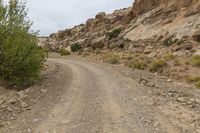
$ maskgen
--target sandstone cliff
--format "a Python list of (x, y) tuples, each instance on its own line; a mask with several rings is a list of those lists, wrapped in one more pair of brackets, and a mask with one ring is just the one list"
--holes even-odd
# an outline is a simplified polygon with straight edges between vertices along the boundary
[[(111, 14), (107, 14), (103, 12), (99, 13), (93, 18), (87, 20), (85, 24), (78, 25), (71, 29), (67, 29), (51, 35), (49, 41), (47, 41), (47, 45), (53, 50), (57, 50), (62, 47), (67, 47), (74, 43), (78, 43), (82, 45), (85, 49), (108, 48), (113, 48), (117, 47), (124, 48), (124, 47), (129, 48), (132, 44), (128, 41), (123, 41), (126, 40), (135, 41), (149, 39), (154, 38), (154, 40), (158, 40), (161, 36), (166, 37), (172, 35), (180, 40), (183, 37), (187, 36), (191, 37), (200, 27), (200, 0), (136, 0), (133, 4), (133, 6), (125, 9), (118, 10)], [(114, 29), (121, 29), (120, 35), (116, 38), (108, 39), (107, 33)]]

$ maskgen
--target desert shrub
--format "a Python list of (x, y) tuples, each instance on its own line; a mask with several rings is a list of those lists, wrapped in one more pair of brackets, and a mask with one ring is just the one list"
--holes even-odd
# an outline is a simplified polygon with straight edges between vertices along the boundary
[(105, 62), (112, 64), (118, 64), (120, 59), (121, 58), (117, 55), (114, 55), (111, 54), (104, 56), (103, 59)]
[(64, 48), (61, 48), (59, 51), (59, 52), (61, 56), (70, 55), (72, 53)]
[(76, 52), (82, 49), (81, 45), (79, 43), (75, 43), (71, 45), (70, 48), (72, 52)]
[(165, 54), (163, 58), (167, 61), (172, 60), (176, 57), (172, 54), (170, 53), (167, 54)]
[(196, 82), (195, 86), (198, 88), (200, 88), (200, 80), (197, 82)]
[(154, 60), (150, 65), (150, 71), (152, 72), (156, 72), (167, 65), (165, 61), (158, 59), (160, 60)]
[(191, 83), (195, 83), (195, 86), (198, 88), (200, 88), (200, 77), (198, 76), (194, 76), (188, 75), (190, 76), (186, 76), (186, 78), (187, 82)]
[(121, 30), (122, 29), (118, 28), (113, 30), (112, 31), (107, 33), (108, 39), (110, 40), (115, 38), (118, 37), (121, 32)]
[(191, 59), (192, 65), (200, 67), (200, 55), (195, 55), (193, 56), (192, 57), (192, 61)]
[(175, 43), (178, 42), (178, 39), (176, 39), (168, 38), (164, 40), (163, 43), (164, 46), (170, 46)]
[(193, 76), (189, 75), (191, 76), (186, 76), (186, 78), (187, 82), (192, 83), (192, 82), (196, 82), (200, 81), (200, 77), (198, 76)]
[(25, 4), (16, 0), (10, 0), (8, 5), (4, 5), (1, 0), (0, 1), (0, 78), (8, 81), (13, 85), (15, 85), (19, 87), (31, 85), (32, 84), (39, 78), (41, 69), (43, 68), (43, 64), (45, 60), (46, 54), (46, 52), (41, 48), (36, 45), (37, 43), (37, 38), (36, 33), (35, 33), (30, 30), (32, 23), (27, 17), (26, 9), (25, 8)]
[(129, 65), (129, 67), (133, 68), (138, 69), (144, 70), (146, 68), (146, 64), (145, 63), (141, 61), (135, 60), (136, 61), (132, 61)]

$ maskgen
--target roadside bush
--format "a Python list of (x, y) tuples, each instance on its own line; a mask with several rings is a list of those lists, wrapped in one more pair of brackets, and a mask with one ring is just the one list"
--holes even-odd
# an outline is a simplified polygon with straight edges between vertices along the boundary
[(16, 0), (10, 0), (8, 5), (4, 5), (2, 1), (0, 0), (0, 78), (8, 81), (12, 84), (10, 85), (15, 85), (19, 87), (24, 87), (32, 84), (38, 79), (40, 75), (40, 71), (42, 70), (44, 61), (45, 61), (46, 54), (45, 50), (44, 50), (36, 45), (37, 43), (37, 34), (33, 32), (30, 29), (32, 24), (33, 23), (28, 20), (26, 15), (27, 15), (25, 7), (25, 4)]
[(150, 65), (150, 70), (151, 72), (155, 72), (159, 71), (159, 70), (167, 65), (165, 61), (161, 60), (157, 60), (153, 61)]
[(192, 60), (192, 65), (199, 67), (200, 67), (200, 55), (194, 55), (193, 57), (192, 55), (192, 59), (191, 62)]
[(118, 28), (113, 30), (112, 31), (107, 33), (108, 39), (110, 40), (118, 37), (121, 32), (121, 30), (122, 29)]
[(120, 57), (117, 55), (109, 55), (111, 54), (104, 56), (103, 59), (105, 62), (112, 64), (119, 64)]
[(137, 69), (144, 70), (146, 68), (146, 64), (145, 63), (141, 61), (135, 60), (136, 61), (132, 61), (129, 65), (129, 67)]
[(72, 53), (64, 48), (61, 48), (59, 51), (59, 52), (61, 56), (70, 55)]
[(70, 47), (70, 48), (72, 52), (76, 52), (82, 49), (81, 45), (78, 43), (74, 43), (76, 44), (72, 44)]

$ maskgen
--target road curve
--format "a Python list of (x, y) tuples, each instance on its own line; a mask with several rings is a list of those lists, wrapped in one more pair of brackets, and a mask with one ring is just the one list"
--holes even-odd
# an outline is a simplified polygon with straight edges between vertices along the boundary
[(66, 90), (65, 94), (67, 98), (67, 100), (63, 102), (56, 105), (53, 110), (50, 110), (47, 118), (40, 123), (38, 127), (36, 127), (34, 132), (39, 133), (43, 133), (47, 132), (52, 133), (139, 133), (164, 132), (159, 128), (154, 126), (153, 114), (148, 114), (147, 110), (136, 99), (142, 95), (140, 91), (138, 83), (127, 79), (121, 75), (113, 71), (112, 68), (105, 68), (100, 65), (89, 62), (81, 61), (76, 61), (72, 59), (51, 59), (49, 60), (60, 64), (65, 65), (71, 69), (73, 74), (72, 79), (70, 86), (66, 86)]
[[(60, 57), (58, 58), (50, 58), (47, 62), (48, 65), (42, 74), (41, 80), (31, 87), (21, 91), (17, 92), (12, 91), (13, 95), (6, 97), (5, 106), (0, 107), (2, 113), (0, 117), (0, 132), (3, 133), (200, 133), (200, 98), (199, 100), (200, 91), (191, 87), (186, 84), (175, 81), (168, 83), (168, 77), (157, 75), (146, 71), (134, 70), (120, 66), (115, 66), (103, 63), (85, 60), (78, 57)], [(22, 109), (22, 102), (26, 103), (27, 107)], [(16, 104), (10, 103), (11, 99), (16, 100)]]

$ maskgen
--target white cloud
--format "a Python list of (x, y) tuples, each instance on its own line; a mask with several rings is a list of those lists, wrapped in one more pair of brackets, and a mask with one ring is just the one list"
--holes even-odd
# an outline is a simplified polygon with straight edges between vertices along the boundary
[(105, 12), (109, 13), (115, 10), (116, 9), (122, 8), (130, 6), (133, 2), (133, 0), (55, 0), (57, 1), (51, 0), (25, 0), (27, 1), (27, 5), (29, 9), (29, 18), (33, 21), (34, 21), (33, 29), (36, 30), (40, 30), (40, 34), (43, 35), (48, 35), (59, 30), (68, 28), (78, 24), (84, 23), (87, 19), (95, 16), (95, 14), (101, 11), (105, 11)]

